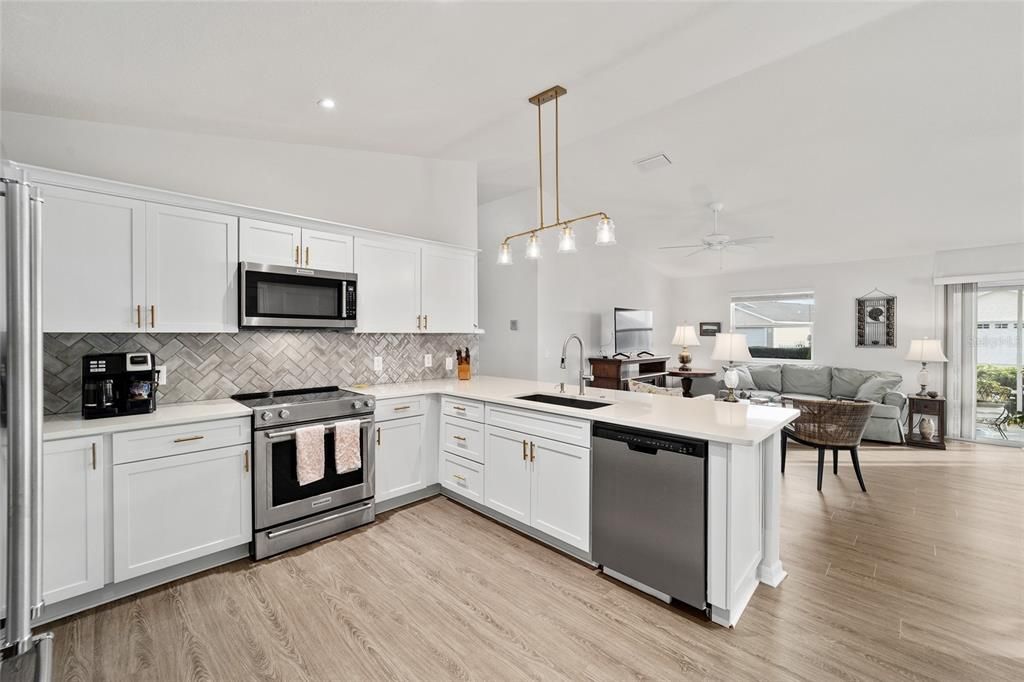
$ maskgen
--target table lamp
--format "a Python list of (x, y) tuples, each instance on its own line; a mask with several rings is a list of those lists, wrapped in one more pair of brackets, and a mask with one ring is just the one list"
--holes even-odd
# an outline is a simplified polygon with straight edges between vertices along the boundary
[(692, 361), (692, 357), (688, 349), (689, 345), (699, 346), (700, 342), (694, 326), (690, 325), (681, 325), (676, 327), (674, 336), (672, 340), (672, 345), (681, 346), (682, 349), (678, 356), (680, 364), (680, 370), (687, 371), (691, 369), (690, 364)]
[(733, 333), (717, 333), (711, 359), (730, 363), (724, 375), (724, 382), (728, 392), (724, 402), (738, 402), (734, 392), (739, 382), (739, 374), (733, 366), (735, 362), (742, 362), (751, 361), (752, 357), (748, 348), (745, 334)]
[(927, 366), (927, 362), (948, 362), (939, 340), (926, 338), (912, 340), (906, 360), (921, 363), (921, 369), (917, 376), (917, 382), (921, 385), (921, 389), (916, 395), (920, 397), (928, 396), (927, 385), (929, 378)]

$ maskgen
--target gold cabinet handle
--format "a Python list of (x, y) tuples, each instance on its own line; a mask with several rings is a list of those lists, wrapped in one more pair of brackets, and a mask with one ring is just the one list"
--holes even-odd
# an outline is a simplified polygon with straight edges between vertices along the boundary
[(305, 264), (308, 266), (310, 263), (310, 247), (307, 246), (305, 249)]
[(295, 250), (295, 256), (294, 258), (296, 265), (300, 265), (300, 246), (296, 245)]
[(422, 315), (417, 315), (417, 330), (421, 330), (422, 328)]
[(136, 306), (136, 316), (137, 328), (141, 328), (141, 304), (140, 304)]
[(381, 443), (381, 428), (377, 426), (376, 433), (376, 444), (379, 446)]
[(155, 304), (150, 305), (150, 327), (155, 329)]
[(244, 452), (244, 472), (248, 473), (250, 468), (249, 461), (249, 451), (247, 448)]
[(192, 436), (177, 438), (173, 441), (176, 443), (180, 443), (194, 441), (203, 439), (206, 437), (203, 435), (194, 435)]
[(535, 444), (532, 442), (530, 442), (530, 461), (533, 462), (535, 461)]
[(97, 470), (97, 465), (96, 444), (92, 442), (91, 447), (91, 465), (93, 470)]
[(424, 314), (423, 317), (423, 329), (426, 330), (428, 329), (428, 315)]
[(527, 447), (529, 443), (525, 440), (522, 441), (523, 451), (523, 461), (527, 461), (528, 457)]
[(466, 411), (466, 407), (459, 405), (453, 405), (452, 408), (454, 410), (464, 412)]
[(411, 409), (411, 405), (405, 405), (401, 406), (397, 406), (392, 409), (396, 412)]
[(466, 437), (458, 435), (454, 435), (453, 437), (452, 435), (453, 440), (464, 442), (466, 441)]
[(457, 474), (453, 474), (453, 478), (454, 478), (460, 481), (466, 481), (466, 479), (464, 476)]

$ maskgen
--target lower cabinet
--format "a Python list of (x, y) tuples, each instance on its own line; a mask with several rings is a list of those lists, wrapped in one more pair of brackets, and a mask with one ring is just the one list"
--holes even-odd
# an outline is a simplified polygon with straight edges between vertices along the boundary
[(46, 603), (53, 603), (101, 588), (104, 584), (104, 459), (103, 438), (98, 436), (45, 442), (43, 452), (43, 598)]
[(426, 487), (426, 461), (424, 448), (425, 432), (425, 416), (419, 415), (410, 417), (377, 422), (375, 429), (375, 498), (378, 503)]
[(113, 520), (114, 580), (118, 582), (249, 542), (252, 536), (252, 519), (249, 445), (238, 445), (210, 450), (152, 458), (113, 466)]
[(483, 465), (479, 463), (442, 450), (439, 477), (442, 487), (457, 493), (477, 503), (484, 504)]
[(589, 525), (590, 499), (590, 449), (497, 427), (487, 426), (486, 431), (484, 481), (485, 504), (490, 508), (582, 550), (589, 551), (590, 543)]

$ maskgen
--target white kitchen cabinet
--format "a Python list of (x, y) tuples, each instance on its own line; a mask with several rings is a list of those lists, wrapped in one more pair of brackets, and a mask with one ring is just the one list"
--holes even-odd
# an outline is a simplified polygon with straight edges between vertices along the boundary
[(151, 332), (236, 332), (238, 328), (238, 297), (236, 281), (238, 258), (238, 218), (230, 216), (159, 204), (148, 204), (146, 224), (146, 285), (148, 310), (143, 311)]
[(104, 457), (102, 436), (45, 442), (43, 452), (43, 541), (42, 552), (43, 598), (46, 603), (53, 603), (101, 588), (104, 584)]
[(517, 521), (528, 524), (530, 520), (531, 484), (531, 465), (529, 459), (529, 437), (523, 434), (502, 429), (487, 427), (485, 445), (484, 485), (485, 505)]
[(421, 326), (420, 299), (421, 277), (419, 243), (399, 240), (379, 240), (357, 237), (355, 241), (354, 268), (358, 276), (358, 332), (417, 332)]
[(238, 445), (203, 451), (160, 457), (113, 466), (113, 517), (114, 581), (118, 582), (249, 542), (252, 538), (252, 518), (249, 445)]
[(322, 231), (302, 229), (302, 251), (303, 265), (309, 268), (339, 272), (353, 272), (354, 242), (352, 236)]
[(242, 218), (239, 227), (239, 257), (240, 261), (285, 266), (299, 266), (302, 240), (302, 229), (298, 227), (245, 218)]
[(145, 327), (142, 310), (145, 305), (146, 229), (146, 202), (93, 192), (43, 185), (41, 189), (45, 202), (42, 225), (43, 263), (43, 327), (46, 332), (137, 332)]
[(589, 528), (590, 524), (590, 449), (545, 439), (534, 437), (530, 439), (534, 449), (531, 466), (530, 526), (587, 552), (590, 548)]
[(426, 487), (424, 442), (425, 428), (425, 416), (415, 416), (376, 423), (375, 435), (376, 440), (375, 459), (375, 499), (380, 502)]
[(424, 321), (423, 330), (430, 332), (468, 332), (476, 329), (477, 317), (477, 253), (430, 246), (423, 246), (422, 251), (422, 286), (421, 309)]
[(587, 448), (488, 425), (486, 429), (484, 484), (485, 505), (500, 513), (580, 549), (589, 552), (590, 476), (590, 452)]

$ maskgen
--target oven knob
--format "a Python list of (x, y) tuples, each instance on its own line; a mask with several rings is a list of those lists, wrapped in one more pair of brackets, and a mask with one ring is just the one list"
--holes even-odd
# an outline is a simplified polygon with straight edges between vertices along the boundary
[(361, 405), (361, 403), (357, 400), (358, 401), (353, 401), (352, 405), (353, 409), (358, 409)]
[(366, 400), (365, 403), (364, 403), (367, 408), (373, 407), (373, 402), (370, 400)]
[(265, 411), (261, 413), (261, 419), (265, 421), (271, 420), (272, 416), (271, 412), (267, 411)]
[(279, 417), (283, 419), (287, 418), (290, 414), (289, 410), (285, 409), (282, 409), (278, 414)]

